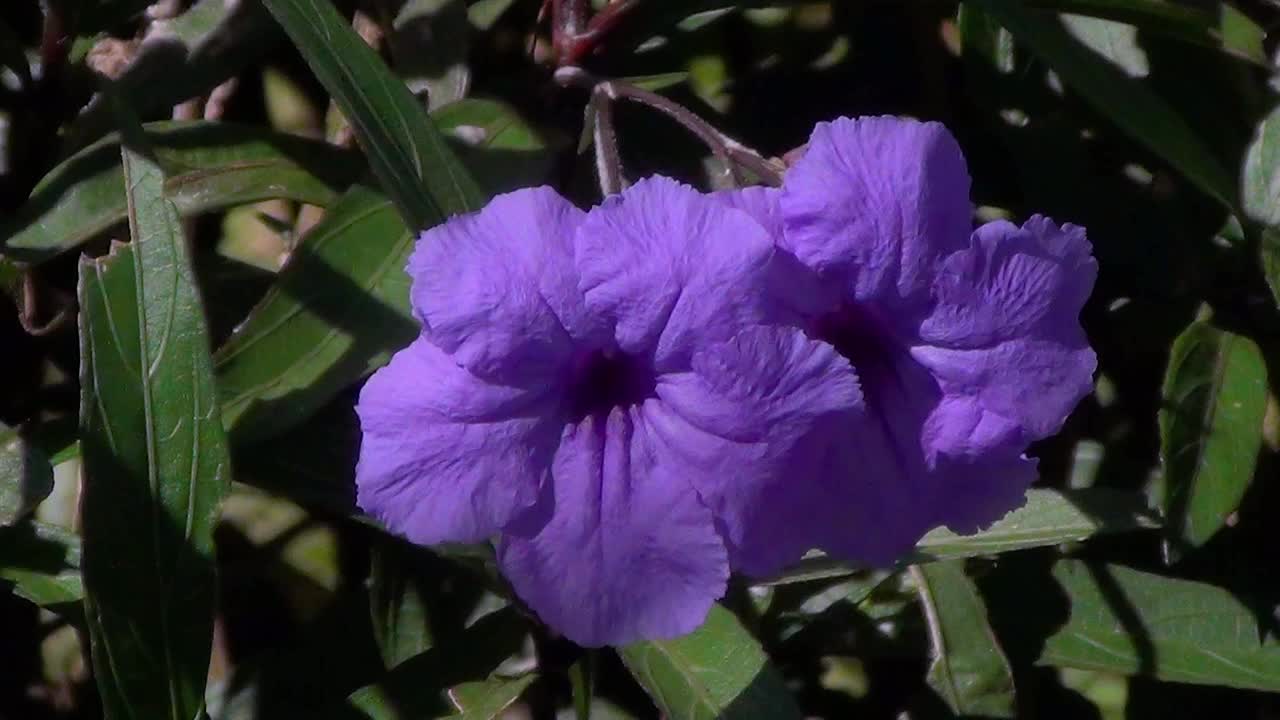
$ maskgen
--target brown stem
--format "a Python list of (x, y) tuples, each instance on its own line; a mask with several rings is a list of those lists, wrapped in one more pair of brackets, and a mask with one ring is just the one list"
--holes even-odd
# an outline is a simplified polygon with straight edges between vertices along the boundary
[(742, 183), (740, 169), (747, 169), (766, 183), (775, 186), (781, 186), (783, 168), (764, 158), (760, 154), (722, 133), (697, 115), (683, 106), (661, 95), (622, 81), (600, 79), (577, 67), (563, 67), (556, 72), (555, 77), (560, 84), (601, 90), (611, 99), (622, 99), (639, 103), (670, 117), (700, 139), (727, 168), (735, 185)]
[(597, 173), (602, 196), (607, 196), (621, 192), (626, 186), (612, 113), (612, 98), (604, 91), (603, 86), (598, 86), (593, 90), (588, 112), (592, 122), (592, 128), (597, 164)]

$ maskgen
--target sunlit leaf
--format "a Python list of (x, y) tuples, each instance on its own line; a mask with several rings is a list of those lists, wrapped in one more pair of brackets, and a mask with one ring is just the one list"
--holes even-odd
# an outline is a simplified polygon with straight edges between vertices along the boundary
[(80, 572), (81, 558), (80, 540), (75, 534), (60, 527), (40, 522), (26, 521), (11, 527), (0, 527), (0, 580), (12, 584), (15, 594), (41, 606), (78, 602), (85, 596)]
[(262, 0), (283, 27), (352, 126), (386, 195), (392, 199), (409, 227), (422, 230), (438, 223), (450, 214), (479, 209), (485, 199), (479, 187), (446, 144), (444, 138), (415, 97), (343, 19), (328, 0)]
[(618, 649), (623, 662), (666, 717), (672, 720), (731, 720), (747, 718), (798, 719), (801, 714), (780, 676), (770, 663), (757, 641), (728, 610), (716, 604), (712, 609), (704, 625), (691, 634), (672, 640), (640, 642)]
[[(324, 143), (249, 127), (222, 123), (190, 122), (159, 122), (146, 125), (146, 136), (166, 174), (165, 193), (184, 216), (266, 199), (281, 198), (317, 205), (329, 205), (365, 168), (357, 154)], [(125, 220), (126, 202), (118, 137), (112, 136), (92, 145), (63, 162), (42, 179), (20, 211), (0, 224), (3, 252), (28, 262), (41, 262), (78, 245)]]
[(933, 655), (928, 674), (928, 683), (958, 716), (1014, 718), (1016, 711), (1012, 670), (988, 622), (986, 606), (973, 583), (966, 575), (962, 561), (948, 561), (919, 566), (913, 572), (929, 632)]
[(230, 472), (214, 389), (205, 322), (177, 210), (163, 195), (163, 175), (138, 128), (128, 139), (123, 155), (132, 245), (116, 245), (109, 256), (81, 262), (81, 439), (85, 474), (81, 502), (84, 543), (85, 605), (92, 645), (95, 674), (107, 718), (161, 717), (196, 718), (201, 711), (210, 656), (215, 592), (212, 537), (220, 500), (228, 487)]
[(1159, 415), (1163, 475), (1161, 505), (1165, 513), (1169, 556), (1175, 559), (1185, 547), (1199, 547), (1221, 529), (1251, 483), (1260, 446), (1267, 393), (1267, 369), (1257, 346), (1250, 340), (1197, 320), (1174, 342), (1164, 383), (1163, 402)]
[[(1265, 637), (1254, 610), (1226, 589), (1202, 583), (1164, 577), (1116, 565), (1061, 560), (1052, 568), (1051, 587), (1039, 587), (1043, 581), (1020, 573), (987, 591), (988, 604), (1006, 626), (1010, 638), (1040, 647), (1038, 664), (1153, 677), (1167, 681), (1257, 689), (1274, 692), (1280, 690), (1280, 645)], [(1056, 603), (1066, 603), (1066, 617), (1038, 618)]]

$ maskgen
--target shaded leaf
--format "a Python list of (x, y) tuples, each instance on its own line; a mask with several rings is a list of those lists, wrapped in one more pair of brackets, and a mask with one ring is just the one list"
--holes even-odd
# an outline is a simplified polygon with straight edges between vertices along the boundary
[[(1125, 532), (1159, 526), (1142, 495), (1105, 488), (1088, 488), (1079, 490), (1032, 489), (1028, 491), (1026, 503), (986, 529), (971, 535), (959, 535), (944, 529), (931, 530), (917, 545), (915, 551), (901, 561), (902, 565), (998, 554), (1037, 547), (1083, 541), (1097, 534)], [(820, 553), (811, 553), (797, 567), (766, 584), (783, 584), (851, 574), (856, 570)]]
[(403, 718), (438, 717), (449, 714), (452, 703), (446, 700), (446, 692), (452, 687), (484, 678), (490, 675), (497, 666), (520, 649), (527, 634), (525, 622), (513, 608), (507, 607), (480, 618), (465, 630), (457, 642), (434, 648), (407, 660), (388, 672), (378, 683), (359, 689), (348, 698), (348, 705), (358, 716), (376, 720), (399, 720)]
[[(278, 33), (259, 2), (229, 2), (225, 0), (199, 0), (185, 12), (172, 20), (153, 24), (130, 65), (113, 83), (115, 92), (126, 97), (131, 110), (139, 117), (148, 118), (162, 112), (167, 115), (173, 106), (206, 93), (263, 57), (273, 48)], [(105, 95), (99, 94), (73, 122), (66, 133), (65, 151), (71, 152), (95, 141), (115, 127), (114, 113)]]
[(486, 193), (492, 195), (542, 183), (551, 169), (557, 147), (529, 124), (510, 106), (492, 100), (471, 98), (449, 104), (433, 112), (432, 117), (440, 128), (452, 138), (456, 153)]
[(929, 632), (933, 657), (928, 673), (928, 683), (957, 715), (1008, 718), (1016, 717), (1014, 686), (1011, 668), (987, 620), (987, 609), (973, 582), (965, 575), (963, 561), (948, 561), (914, 567), (913, 572)]
[[(200, 122), (159, 122), (146, 125), (146, 139), (155, 150), (156, 160), (166, 170), (165, 192), (184, 216), (266, 199), (283, 198), (316, 205), (328, 205), (365, 170), (359, 155), (322, 142), (232, 124)], [(125, 220), (126, 202), (118, 136), (103, 139), (61, 163), (40, 181), (30, 198), (12, 218), (0, 224), (4, 253), (28, 262), (41, 262), (72, 248)]]
[(327, 0), (262, 0), (299, 49), (309, 66), (345, 115), (368, 156), (370, 167), (410, 228), (421, 229), (432, 227), (450, 214), (479, 209), (485, 200), (478, 186), (445, 143), (444, 138), (413, 95), (342, 18)]
[(85, 605), (96, 677), (107, 718), (159, 717), (196, 718), (201, 711), (210, 656), (215, 590), (212, 537), (219, 504), (227, 489), (230, 473), (214, 390), (204, 318), (176, 208), (163, 195), (163, 172), (147, 155), (141, 129), (134, 130), (123, 153), (132, 245), (117, 245), (108, 257), (81, 262), (81, 438), (85, 474), (81, 502), (84, 542)]
[(1055, 15), (1026, 9), (1022, 3), (1011, 0), (974, 0), (1031, 51), (1056, 72), (1063, 82), (1131, 137), (1146, 146), (1180, 172), (1204, 192), (1229, 208), (1234, 206), (1238, 195), (1234, 183), (1220, 162), (1195, 132), (1168, 102), (1142, 82), (1133, 78), (1070, 35)]
[(39, 502), (49, 495), (53, 487), (53, 469), (44, 453), (20, 435), (18, 431), (0, 424), (0, 527), (11, 525), (32, 511)]
[(671, 640), (640, 642), (618, 649), (623, 662), (665, 715), (672, 720), (732, 720), (742, 718), (767, 718), (779, 720), (802, 717), (799, 710), (780, 676), (770, 663), (760, 645), (728, 610), (715, 604), (703, 626), (691, 634)]
[(1163, 402), (1159, 415), (1163, 472), (1161, 506), (1166, 516), (1167, 554), (1174, 560), (1184, 548), (1201, 546), (1223, 526), (1229, 514), (1234, 512), (1252, 480), (1261, 440), (1263, 419), (1267, 401), (1267, 376), (1265, 364), (1256, 345), (1249, 339), (1215, 328), (1203, 321), (1196, 321), (1174, 341), (1163, 389)]
[(77, 602), (84, 598), (84, 590), (80, 572), (81, 550), (79, 536), (58, 526), (32, 521), (27, 521), (12, 527), (0, 527), (0, 580), (12, 583), (14, 592), (30, 602), (43, 606)]
[(388, 40), (397, 73), (405, 78), (410, 89), (416, 94), (426, 93), (429, 109), (433, 110), (464, 98), (470, 88), (471, 72), (467, 63), (471, 27), (466, 4), (457, 0), (407, 0), (395, 17)]

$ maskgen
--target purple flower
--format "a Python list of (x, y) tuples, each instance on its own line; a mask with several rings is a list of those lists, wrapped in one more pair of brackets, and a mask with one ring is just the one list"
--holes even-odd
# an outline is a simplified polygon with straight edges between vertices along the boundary
[(818, 124), (802, 158), (788, 171), (781, 190), (754, 189), (720, 195), (722, 200), (755, 216), (784, 250), (820, 280), (823, 295), (805, 325), (811, 336), (827, 341), (851, 362), (860, 378), (867, 411), (843, 430), (843, 441), (835, 446), (827, 499), (835, 515), (808, 524), (813, 544), (845, 558), (880, 566), (894, 561), (929, 529), (941, 525), (971, 533), (1021, 504), (1026, 487), (1036, 478), (1035, 463), (1023, 455), (1031, 442), (1056, 433), (1073, 407), (1091, 390), (1096, 360), (1077, 319), (1095, 281), (1096, 265), (1083, 229), (1035, 217), (1020, 228), (1008, 222), (992, 222), (972, 232), (968, 173), (959, 145), (941, 124), (877, 117)]
[(666, 179), (645, 180), (585, 215), (549, 189), (524, 190), (496, 198), (484, 209), (424, 233), (409, 263), (414, 311), (424, 326), (422, 335), (368, 381), (357, 404), (364, 436), (357, 471), (358, 503), (393, 530), (420, 544), (496, 539), (498, 563), (518, 594), (544, 621), (578, 643), (593, 646), (680, 635), (696, 628), (724, 589), (730, 569), (767, 574), (799, 558), (811, 539), (797, 530), (823, 504), (829, 437), (855, 423), (862, 398), (850, 364), (830, 345), (807, 337), (796, 325), (796, 304), (779, 297), (797, 263), (775, 249), (772, 236), (748, 214)]

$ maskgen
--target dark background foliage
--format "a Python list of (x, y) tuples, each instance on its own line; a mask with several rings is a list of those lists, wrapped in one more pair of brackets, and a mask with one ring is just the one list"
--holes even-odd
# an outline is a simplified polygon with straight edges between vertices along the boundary
[[(1033, 717), (1054, 718), (1280, 718), (1276, 518), (1278, 431), (1273, 386), (1280, 373), (1280, 115), (1276, 114), (1275, 40), (1280, 8), (1265, 0), (1036, 0), (757, 2), (725, 0), (554, 0), (196, 0), (10, 0), (0, 8), (0, 553), (0, 718), (187, 717), (546, 718)], [(401, 267), (413, 233), (512, 188), (548, 182), (586, 206), (600, 199), (589, 87), (554, 74), (568, 64), (658, 95), (611, 106), (624, 177), (663, 173), (709, 189), (730, 181), (723, 161), (677, 120), (699, 119), (773, 159), (803, 144), (814, 123), (841, 115), (896, 114), (946, 122), (968, 155), (978, 220), (1041, 214), (1087, 226), (1102, 271), (1082, 319), (1100, 359), (1096, 387), (1057, 436), (1035, 448), (1043, 476), (1025, 508), (973, 538), (933, 533), (900, 566), (885, 572), (843, 567), (816, 556), (770, 584), (737, 583), (703, 629), (682, 640), (586, 653), (537, 626), (496, 577), (487, 548), (417, 549), (387, 535), (354, 509), (354, 388), (415, 333)], [(139, 329), (175, 307), (182, 347), (155, 347)], [(133, 446), (182, 414), (201, 419), (145, 448)], [(144, 378), (128, 360), (140, 356), (156, 367)]]

